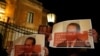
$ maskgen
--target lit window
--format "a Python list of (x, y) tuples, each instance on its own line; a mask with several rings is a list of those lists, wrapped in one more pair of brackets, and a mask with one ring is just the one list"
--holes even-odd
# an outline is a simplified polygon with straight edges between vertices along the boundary
[(33, 21), (34, 13), (30, 12), (28, 12), (27, 17), (27, 22), (29, 23), (33, 23)]

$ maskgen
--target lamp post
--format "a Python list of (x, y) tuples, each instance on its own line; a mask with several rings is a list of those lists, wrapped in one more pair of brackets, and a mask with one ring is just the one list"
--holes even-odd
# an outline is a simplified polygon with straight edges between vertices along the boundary
[[(53, 26), (55, 22), (56, 18), (56, 15), (53, 13), (48, 13), (47, 15), (47, 19), (49, 27), (48, 26), (50, 33), (48, 36), (49, 39), (50, 34), (51, 36)], [(48, 47), (50, 53), (51, 53), (55, 50), (51, 48), (53, 47), (49, 47), (49, 44), (51, 43), (47, 42), (48, 43), (47, 47)], [(53, 55), (48, 55), (51, 56)]]
[(53, 13), (48, 13), (47, 16), (48, 25), (52, 27), (55, 22), (56, 18), (56, 15)]

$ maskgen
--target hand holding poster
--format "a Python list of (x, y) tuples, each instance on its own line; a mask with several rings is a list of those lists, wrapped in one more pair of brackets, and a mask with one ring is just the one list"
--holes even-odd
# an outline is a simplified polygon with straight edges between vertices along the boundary
[(88, 34), (90, 33), (88, 33), (91, 28), (92, 30), (91, 21), (90, 19), (84, 19), (82, 20), (71, 20), (65, 21), (58, 23), (56, 23), (53, 27), (52, 36), (52, 40), (50, 41), (50, 45), (51, 47), (60, 48), (94, 48), (93, 39), (93, 37)]

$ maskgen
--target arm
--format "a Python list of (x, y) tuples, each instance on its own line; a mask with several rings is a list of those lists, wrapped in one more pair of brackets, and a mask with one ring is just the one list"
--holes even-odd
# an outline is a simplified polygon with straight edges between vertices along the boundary
[(95, 29), (93, 29), (89, 31), (90, 36), (93, 36), (94, 43), (97, 43), (98, 41), (98, 36), (99, 38), (98, 33)]
[(48, 56), (49, 52), (47, 47), (44, 47), (45, 52), (45, 56)]

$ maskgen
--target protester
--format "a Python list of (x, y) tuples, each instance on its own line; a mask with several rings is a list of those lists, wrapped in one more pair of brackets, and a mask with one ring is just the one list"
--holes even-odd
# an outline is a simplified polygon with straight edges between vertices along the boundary
[(8, 52), (7, 54), (6, 49), (4, 49), (2, 44), (3, 38), (2, 34), (0, 32), (0, 56), (8, 56)]
[[(98, 47), (100, 47), (99, 43), (100, 43), (98, 40), (99, 38), (97, 31), (94, 29), (93, 29), (89, 31), (89, 35), (93, 36), (94, 41), (95, 45), (95, 49), (81, 49), (77, 48), (79, 49), (75, 48), (71, 49), (72, 48), (49, 48), (50, 53), (49, 51), (50, 55), (51, 56), (59, 56), (57, 55), (64, 56), (74, 56), (72, 55), (79, 56), (96, 56), (97, 53), (98, 55), (98, 50), (97, 52)], [(51, 35), (48, 40), (48, 41), (52, 40), (52, 39)]]

